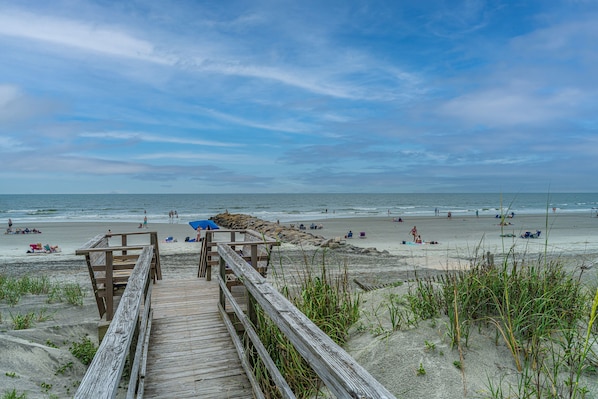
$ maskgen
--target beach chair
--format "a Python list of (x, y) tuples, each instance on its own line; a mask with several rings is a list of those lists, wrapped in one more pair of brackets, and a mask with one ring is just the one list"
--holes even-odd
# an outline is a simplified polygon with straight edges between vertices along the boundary
[(360, 238), (365, 239), (366, 237), (366, 232), (360, 232), (359, 237)]

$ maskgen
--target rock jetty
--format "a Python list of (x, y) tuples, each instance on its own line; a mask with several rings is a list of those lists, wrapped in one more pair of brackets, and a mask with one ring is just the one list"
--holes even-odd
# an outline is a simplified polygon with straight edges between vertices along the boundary
[(307, 246), (322, 247), (356, 253), (371, 254), (388, 254), (387, 251), (380, 252), (373, 248), (363, 248), (354, 246), (346, 243), (342, 237), (328, 238), (294, 227), (290, 227), (274, 222), (270, 222), (245, 214), (236, 214), (225, 212), (209, 218), (223, 228), (239, 230), (251, 229), (284, 243)]

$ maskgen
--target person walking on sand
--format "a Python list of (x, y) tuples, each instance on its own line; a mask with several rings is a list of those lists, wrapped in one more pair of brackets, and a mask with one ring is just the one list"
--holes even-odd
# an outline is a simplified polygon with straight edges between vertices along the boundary
[(418, 232), (416, 226), (412, 226), (414, 227), (412, 228), (410, 233), (413, 237), (413, 241), (416, 242), (416, 239), (418, 235)]
[(144, 228), (148, 228), (147, 225), (147, 216), (144, 216), (143, 225)]

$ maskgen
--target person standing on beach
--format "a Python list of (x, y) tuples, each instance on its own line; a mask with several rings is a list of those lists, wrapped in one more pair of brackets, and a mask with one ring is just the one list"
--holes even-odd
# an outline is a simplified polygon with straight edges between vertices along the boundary
[(418, 235), (418, 232), (416, 226), (412, 226), (414, 227), (412, 228), (410, 233), (413, 237), (413, 241), (416, 242), (416, 239)]
[(11, 230), (13, 224), (11, 218), (9, 218), (8, 221), (8, 229)]
[(147, 216), (144, 216), (143, 226), (144, 228), (148, 228), (147, 225)]

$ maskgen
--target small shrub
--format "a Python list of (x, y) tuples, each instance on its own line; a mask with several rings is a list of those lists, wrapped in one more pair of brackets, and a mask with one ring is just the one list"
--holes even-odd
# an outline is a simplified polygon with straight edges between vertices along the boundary
[(69, 348), (70, 352), (85, 365), (89, 365), (93, 359), (97, 350), (97, 348), (93, 342), (86, 336), (81, 339), (81, 342), (73, 342)]

